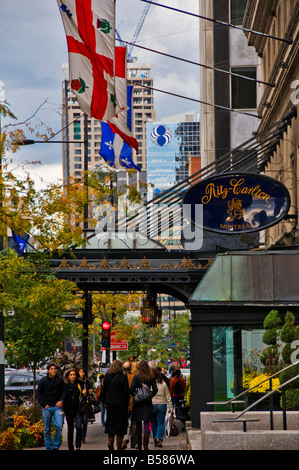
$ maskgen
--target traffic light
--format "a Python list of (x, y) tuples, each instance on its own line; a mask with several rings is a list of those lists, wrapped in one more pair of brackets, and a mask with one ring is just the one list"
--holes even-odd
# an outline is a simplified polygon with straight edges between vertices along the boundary
[(109, 321), (104, 321), (102, 324), (102, 348), (109, 349), (110, 349), (110, 343), (111, 329), (111, 325)]

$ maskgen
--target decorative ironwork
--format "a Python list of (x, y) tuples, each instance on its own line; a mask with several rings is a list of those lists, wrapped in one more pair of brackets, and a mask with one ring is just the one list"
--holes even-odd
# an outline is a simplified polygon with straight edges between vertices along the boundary
[(183, 257), (180, 264), (176, 263), (172, 264), (168, 263), (164, 263), (160, 264), (157, 268), (154, 268), (146, 257), (143, 258), (140, 265), (134, 264), (130, 264), (126, 257), (123, 258), (120, 263), (114, 263), (111, 266), (105, 256), (97, 265), (93, 259), (91, 264), (85, 257), (81, 260), (76, 261), (74, 260), (70, 261), (63, 257), (57, 269), (60, 270), (70, 269), (103, 270), (135, 270), (139, 269), (150, 270), (154, 269), (161, 270), (198, 270), (196, 269), (204, 270), (208, 269), (212, 262), (213, 262), (213, 258), (210, 258), (205, 265), (195, 260), (194, 261), (189, 258)]

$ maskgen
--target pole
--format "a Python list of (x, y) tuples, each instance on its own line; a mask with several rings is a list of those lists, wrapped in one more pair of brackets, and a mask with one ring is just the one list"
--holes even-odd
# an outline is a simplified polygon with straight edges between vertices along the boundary
[[(5, 405), (5, 359), (4, 336), (4, 316), (2, 310), (0, 312), (0, 411), (1, 415), (4, 411)], [(0, 154), (0, 208), (2, 208), (3, 201), (2, 198), (2, 160), (3, 154), (2, 156), (3, 149), (1, 143)], [(4, 250), (3, 249), (3, 237), (0, 233), (0, 251)], [(2, 135), (1, 122), (1, 108), (0, 111), (0, 136)], [(0, 98), (0, 103), (5, 102), (4, 96)]]
[(85, 199), (84, 208), (84, 232), (83, 236), (86, 241), (88, 229), (88, 117), (86, 113), (84, 115), (84, 189), (85, 193), (84, 195)]
[(82, 349), (82, 364), (83, 368), (86, 372), (87, 375), (88, 373), (88, 367), (89, 345), (89, 333), (88, 335), (89, 320), (91, 309), (91, 296), (89, 292), (84, 290), (85, 306), (83, 314), (83, 328)]
[(2, 310), (0, 313), (0, 414), (4, 413), (5, 403), (5, 371), (5, 359), (4, 338), (4, 318)]

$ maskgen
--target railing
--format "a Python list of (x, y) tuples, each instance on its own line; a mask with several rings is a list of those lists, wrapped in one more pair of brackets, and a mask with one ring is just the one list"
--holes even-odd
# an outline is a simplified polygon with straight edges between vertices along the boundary
[(246, 408), (240, 413), (236, 417), (228, 419), (222, 419), (214, 420), (214, 422), (236, 422), (240, 421), (243, 422), (243, 429), (246, 433), (246, 421), (249, 421), (253, 419), (245, 419), (239, 420), (242, 416), (261, 402), (270, 397), (270, 406), (269, 410), (270, 414), (270, 429), (273, 430), (274, 428), (273, 413), (273, 394), (280, 390), (282, 394), (282, 401), (283, 423), (283, 430), (287, 430), (286, 400), (285, 399), (285, 387), (291, 383), (299, 378), (299, 374), (280, 385), (276, 388), (272, 390), (272, 381), (276, 376), (289, 369), (299, 364), (299, 360), (263, 380), (258, 384), (244, 391), (238, 395), (227, 401), (223, 402), (209, 402), (206, 404), (215, 405), (219, 404), (224, 405), (232, 404), (232, 412), (236, 411), (235, 410), (235, 405), (238, 403), (244, 403), (244, 401), (238, 400), (242, 397), (258, 387), (265, 382), (269, 381), (270, 390), (264, 395)]

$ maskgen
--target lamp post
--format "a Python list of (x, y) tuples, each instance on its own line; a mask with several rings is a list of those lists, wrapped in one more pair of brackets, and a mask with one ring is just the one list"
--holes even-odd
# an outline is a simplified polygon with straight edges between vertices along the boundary
[[(1, 415), (4, 411), (5, 405), (5, 357), (4, 338), (5, 340), (4, 333), (4, 317), (3, 312), (4, 311), (0, 310), (0, 411)], [(3, 203), (2, 198), (2, 156), (3, 158), (2, 151), (2, 145), (1, 143), (0, 152), (0, 206), (1, 208)], [(0, 85), (0, 103), (2, 106), (5, 102), (5, 95), (4, 91), (5, 89), (4, 84), (1, 80)], [(3, 249), (3, 238), (0, 234), (0, 251), (4, 250)], [(0, 112), (0, 137), (2, 133), (1, 126), (1, 109)]]

